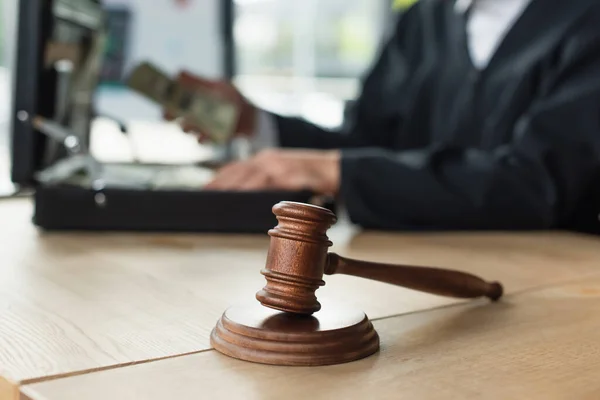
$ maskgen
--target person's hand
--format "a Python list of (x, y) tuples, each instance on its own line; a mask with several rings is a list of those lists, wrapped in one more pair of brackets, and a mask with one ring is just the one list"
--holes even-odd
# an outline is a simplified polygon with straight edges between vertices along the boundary
[[(208, 80), (194, 75), (182, 70), (177, 77), (177, 81), (183, 86), (192, 89), (196, 88), (213, 91), (218, 96), (224, 99), (232, 102), (240, 108), (240, 114), (234, 135), (239, 136), (249, 136), (254, 135), (257, 111), (256, 107), (241, 94), (233, 84), (227, 81), (217, 80)], [(202, 132), (198, 127), (194, 126), (183, 118), (179, 123), (182, 129), (187, 133), (192, 133), (198, 136), (198, 141), (203, 142), (210, 139), (206, 132)], [(164, 119), (171, 121), (176, 117), (164, 111)]]
[(249, 160), (232, 163), (220, 169), (213, 180), (204, 188), (208, 190), (231, 190), (248, 191), (273, 189), (294, 191), (309, 190), (316, 194), (335, 196), (339, 190), (340, 184), (340, 151), (292, 150), (269, 149), (258, 154)]

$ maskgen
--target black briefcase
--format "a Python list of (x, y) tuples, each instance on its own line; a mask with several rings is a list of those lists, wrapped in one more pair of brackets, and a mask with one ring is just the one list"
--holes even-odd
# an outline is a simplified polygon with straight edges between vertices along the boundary
[(35, 189), (34, 199), (35, 203), (33, 222), (38, 226), (47, 230), (175, 231), (190, 232), (239, 233), (265, 233), (278, 224), (271, 210), (272, 206), (280, 201), (310, 202), (311, 198), (310, 193), (264, 192), (248, 192), (242, 193), (198, 191), (153, 191), (118, 189), (106, 189), (100, 192), (88, 189), (64, 185), (48, 186), (38, 185)]

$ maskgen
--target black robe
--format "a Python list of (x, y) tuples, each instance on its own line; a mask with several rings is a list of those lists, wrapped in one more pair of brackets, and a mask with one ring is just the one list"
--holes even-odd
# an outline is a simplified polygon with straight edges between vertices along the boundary
[(341, 198), (353, 222), (368, 228), (383, 229), (570, 229), (582, 231), (600, 231), (598, 189), (600, 185), (600, 5), (599, 0), (533, 0), (503, 40), (486, 68), (479, 70), (472, 64), (468, 50), (464, 16), (454, 11), (454, 0), (422, 0), (399, 16), (394, 32), (364, 80), (361, 94), (339, 131), (330, 132), (299, 119), (276, 116), (281, 146), (324, 149), (342, 148)]

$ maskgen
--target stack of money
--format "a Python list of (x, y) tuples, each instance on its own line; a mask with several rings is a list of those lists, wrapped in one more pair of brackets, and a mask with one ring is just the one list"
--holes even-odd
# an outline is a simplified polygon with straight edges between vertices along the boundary
[(223, 144), (229, 142), (237, 125), (239, 116), (239, 109), (237, 105), (219, 97), (209, 91), (198, 88), (187, 88), (147, 61), (139, 65), (132, 71), (127, 80), (128, 87), (144, 96), (150, 100), (161, 105), (165, 111), (176, 117), (184, 117), (187, 123), (198, 128), (202, 132), (209, 136), (212, 141), (218, 144)]

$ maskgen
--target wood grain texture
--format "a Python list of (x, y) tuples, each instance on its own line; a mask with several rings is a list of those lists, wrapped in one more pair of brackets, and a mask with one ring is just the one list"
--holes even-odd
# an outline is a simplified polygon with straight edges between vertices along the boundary
[(10, 381), (0, 376), (0, 399), (5, 400), (17, 400), (19, 397), (19, 389), (17, 385)]
[(481, 277), (455, 270), (432, 267), (377, 263), (361, 260), (357, 260), (339, 256), (335, 253), (328, 253), (325, 273), (329, 275), (336, 274), (341, 274), (379, 281), (431, 294), (459, 298), (471, 298), (486, 297), (493, 301), (497, 301), (503, 295), (503, 288), (500, 282), (488, 282)]
[(499, 303), (479, 302), (459, 305), (376, 321), (375, 325), (381, 337), (381, 351), (375, 355), (353, 363), (324, 367), (274, 367), (240, 361), (222, 355), (215, 351), (28, 386), (22, 390), (33, 400), (110, 399), (115, 400), (185, 398), (235, 399), (344, 399), (348, 398), (399, 399), (600, 399), (600, 277), (558, 287), (509, 296)]
[(243, 360), (272, 365), (301, 366), (313, 366), (330, 365), (354, 361), (371, 355), (379, 350), (379, 338), (372, 324), (363, 312), (339, 307), (322, 310), (312, 315), (300, 315), (271, 309), (256, 303), (243, 306), (233, 307), (227, 310), (217, 324), (211, 335), (211, 344), (215, 350), (232, 357)]
[(311, 205), (293, 202), (280, 202), (273, 206), (272, 210), (278, 221), (277, 226), (269, 230), (270, 242), (265, 268), (260, 271), (265, 276), (266, 284), (256, 295), (256, 299), (264, 306), (292, 313), (310, 315), (320, 310), (321, 306), (317, 299), (315, 292), (318, 288), (324, 285), (323, 276), (328, 249), (332, 244), (327, 235), (327, 231), (337, 219), (334, 213), (327, 209)]
[[(27, 200), (19, 199), (0, 202), (0, 375), (16, 384), (21, 384), (205, 350), (210, 348), (209, 335), (223, 311), (233, 305), (254, 301), (255, 292), (265, 285), (265, 278), (258, 272), (264, 267), (269, 243), (267, 234), (255, 236), (221, 235), (153, 235), (78, 233), (53, 234), (38, 232), (31, 224), (31, 206)], [(361, 233), (341, 225), (331, 229), (329, 235), (334, 243), (333, 250), (342, 255), (366, 260), (417, 265), (435, 265), (464, 271), (504, 282), (507, 294), (590, 275), (598, 271), (600, 256), (600, 241), (596, 238), (560, 233), (415, 234)], [(322, 305), (340, 304), (363, 311), (372, 319), (426, 309), (458, 301), (400, 288), (387, 284), (346, 276), (331, 276), (317, 294)]]

